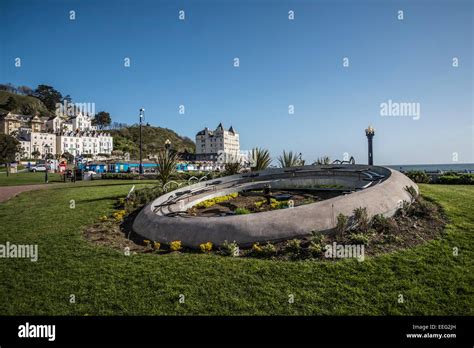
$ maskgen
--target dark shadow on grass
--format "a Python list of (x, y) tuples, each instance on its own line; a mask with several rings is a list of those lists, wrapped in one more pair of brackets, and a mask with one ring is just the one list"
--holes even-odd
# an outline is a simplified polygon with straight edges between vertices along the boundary
[(135, 219), (139, 213), (143, 208), (136, 210), (127, 216), (124, 220), (120, 225), (120, 229), (126, 238), (132, 241), (136, 244), (143, 246), (144, 244), (143, 239), (144, 241), (144, 237), (141, 236), (134, 232), (132, 227)]
[(77, 201), (77, 203), (90, 203), (94, 202), (111, 200), (118, 199), (124, 196), (119, 194), (118, 195), (108, 196), (103, 196), (99, 198), (92, 199), (88, 199)]
[[(65, 186), (55, 186), (50, 188), (50, 189), (55, 190), (60, 190), (64, 189), (73, 190), (92, 188), (96, 188), (116, 186), (129, 186), (137, 184), (135, 183), (112, 183), (108, 184), (88, 185), (84, 185), (78, 184), (76, 187), (74, 184)], [(142, 185), (151, 185), (154, 183), (139, 183)], [(117, 197), (112, 197), (115, 198), (119, 198)], [(67, 183), (65, 184), (69, 184), (71, 183)], [(123, 195), (119, 196), (122, 197)]]

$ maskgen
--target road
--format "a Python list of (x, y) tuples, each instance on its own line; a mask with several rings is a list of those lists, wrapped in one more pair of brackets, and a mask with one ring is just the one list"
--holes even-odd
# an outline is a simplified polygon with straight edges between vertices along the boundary
[(4, 202), (17, 195), (23, 192), (25, 192), (40, 189), (44, 189), (54, 187), (58, 185), (52, 184), (35, 184), (33, 185), (28, 185), (8, 186), (4, 186), (0, 187), (0, 203)]

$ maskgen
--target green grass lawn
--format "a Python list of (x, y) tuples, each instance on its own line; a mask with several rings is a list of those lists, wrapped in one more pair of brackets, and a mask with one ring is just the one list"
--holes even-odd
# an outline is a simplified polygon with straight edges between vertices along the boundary
[[(4, 172), (2, 173), (6, 172), (6, 167), (4, 166), (0, 166), (0, 173), (1, 173)], [(25, 169), (25, 166), (23, 165), (18, 165), (17, 168), (17, 170), (21, 170)]]
[[(231, 258), (214, 255), (192, 254), (171, 254), (163, 255), (141, 254), (126, 256), (115, 250), (90, 244), (82, 238), (80, 228), (95, 221), (100, 215), (112, 213), (114, 201), (128, 192), (132, 182), (97, 182), (26, 193), (0, 205), (0, 243), (39, 244), (39, 259), (36, 263), (25, 259), (0, 259), (0, 315), (177, 315), (192, 314), (213, 315), (265, 315), (270, 314), (297, 315), (473, 315), (474, 301), (473, 293), (474, 275), (473, 263), (474, 227), (474, 186), (421, 185), (421, 193), (442, 203), (451, 221), (442, 240), (434, 240), (412, 249), (367, 259), (363, 263), (355, 260), (329, 261), (278, 261)], [(69, 303), (71, 293), (76, 296), (76, 304)], [(459, 256), (453, 256), (453, 247), (458, 247)], [(76, 208), (70, 209), (70, 200), (75, 200)], [(180, 294), (185, 295), (185, 303), (179, 303)], [(294, 295), (294, 303), (288, 303), (289, 294)], [(405, 303), (397, 302), (401, 293)]]
[[(5, 173), (0, 173), (0, 187), (3, 186), (30, 185), (28, 184), (43, 184), (45, 181), (45, 172), (20, 172), (22, 173), (9, 174), (8, 178)], [(48, 180), (50, 184), (55, 183), (64, 183), (62, 177), (59, 173), (48, 173)], [(122, 180), (97, 180), (92, 182), (102, 182), (103, 185), (113, 182), (121, 183), (125, 182)], [(72, 183), (68, 180), (66, 184), (76, 185), (80, 185), (82, 183), (88, 185), (90, 184), (90, 182), (78, 181), (76, 183)], [(140, 180), (139, 183), (147, 183), (151, 182), (151, 180)], [(128, 181), (129, 183), (131, 182), (135, 183), (139, 180), (135, 181)]]
[[(0, 173), (0, 186), (13, 186), (18, 185), (37, 184), (41, 184), (45, 182), (45, 172), (21, 172), (19, 173), (10, 173), (7, 177), (6, 173)], [(48, 173), (48, 177), (49, 183), (62, 182), (60, 174), (54, 173)]]

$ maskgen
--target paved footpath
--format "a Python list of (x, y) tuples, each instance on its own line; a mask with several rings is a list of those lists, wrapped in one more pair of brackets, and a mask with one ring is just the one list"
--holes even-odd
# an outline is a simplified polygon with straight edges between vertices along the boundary
[(35, 184), (33, 185), (29, 185), (7, 186), (1, 186), (0, 189), (0, 203), (4, 202), (17, 195), (23, 192), (25, 192), (40, 189), (44, 189), (54, 187), (58, 185), (52, 184)]

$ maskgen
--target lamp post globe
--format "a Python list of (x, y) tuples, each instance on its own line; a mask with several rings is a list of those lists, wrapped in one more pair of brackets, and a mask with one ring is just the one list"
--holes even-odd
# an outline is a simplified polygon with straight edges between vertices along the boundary
[(171, 146), (171, 142), (168, 138), (167, 140), (166, 138), (165, 145), (166, 154), (168, 154)]

